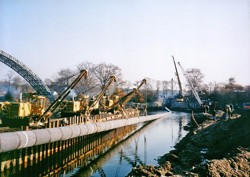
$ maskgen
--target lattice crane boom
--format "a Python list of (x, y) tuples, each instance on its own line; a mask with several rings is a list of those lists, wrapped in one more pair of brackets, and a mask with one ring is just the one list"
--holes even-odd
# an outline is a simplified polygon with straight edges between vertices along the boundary
[(174, 64), (175, 69), (178, 82), (179, 88), (179, 94), (182, 95), (183, 95), (183, 91), (180, 79), (179, 75), (176, 64), (174, 57), (175, 56), (172, 56)]
[(188, 75), (180, 63), (179, 61), (178, 63), (179, 65), (183, 73), (183, 74), (185, 77), (192, 91), (192, 92), (199, 104), (200, 105), (202, 105), (202, 102), (198, 94), (191, 81)]

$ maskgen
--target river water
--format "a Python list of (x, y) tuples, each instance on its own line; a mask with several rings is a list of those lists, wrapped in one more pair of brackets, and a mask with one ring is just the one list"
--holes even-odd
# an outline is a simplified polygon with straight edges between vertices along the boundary
[(157, 158), (164, 155), (174, 148), (174, 145), (182, 139), (188, 132), (182, 129), (189, 121), (189, 115), (185, 113), (175, 113), (174, 113), (145, 125), (146, 124), (139, 125), (140, 127), (137, 131), (118, 144), (114, 147), (109, 150), (104, 154), (100, 155), (96, 160), (92, 162), (88, 165), (83, 167), (78, 167), (73, 170), (69, 173), (65, 174), (60, 174), (60, 176), (83, 176), (81, 177), (90, 176), (94, 177), (113, 176), (126, 176), (131, 170), (134, 166), (140, 165), (138, 164), (144, 165), (146, 164), (157, 165)]
[(15, 176), (44, 176), (67, 177), (77, 176), (86, 177), (102, 177), (107, 176), (122, 177), (128, 175), (132, 168), (140, 164), (143, 165), (157, 165), (157, 158), (167, 153), (174, 148), (174, 145), (182, 139), (187, 133), (183, 128), (189, 121), (189, 114), (183, 113), (168, 113), (166, 116), (148, 123), (143, 123), (129, 126), (81, 137), (77, 137), (73, 139), (41, 145), (13, 151), (2, 153), (0, 153), (0, 177)]

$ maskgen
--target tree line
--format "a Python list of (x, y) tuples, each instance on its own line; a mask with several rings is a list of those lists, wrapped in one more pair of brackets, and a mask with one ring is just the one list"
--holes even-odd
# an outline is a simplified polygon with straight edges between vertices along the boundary
[[(107, 91), (107, 95), (111, 95), (117, 87), (127, 93), (133, 88), (141, 82), (139, 81), (132, 82), (124, 79), (123, 80), (122, 69), (115, 65), (104, 63), (94, 64), (90, 62), (83, 62), (77, 65), (76, 64), (76, 69), (65, 68), (59, 70), (54, 78), (48, 78), (44, 80), (45, 84), (54, 92), (60, 94), (64, 89), (68, 87), (81, 70), (85, 69), (88, 71), (88, 75), (87, 79), (82, 79), (76, 86), (74, 90), (74, 95), (83, 94), (93, 96), (97, 95), (102, 90), (109, 80), (110, 76), (114, 75), (116, 78), (116, 82), (110, 86)], [(223, 83), (211, 82), (207, 84), (203, 82), (204, 75), (198, 68), (191, 68), (186, 71), (193, 85), (202, 99), (207, 99), (218, 102), (222, 105), (232, 102), (240, 106), (244, 102), (250, 102), (250, 86), (242, 86), (236, 82), (235, 78), (229, 78), (228, 83)], [(131, 100), (136, 102), (141, 101), (151, 103), (170, 96), (174, 96), (173, 90), (178, 90), (178, 83), (174, 79), (159, 81), (161, 80), (155, 80), (151, 78), (144, 78), (147, 80), (147, 84), (140, 89), (140, 96)], [(13, 101), (19, 98), (19, 93), (27, 93), (34, 92), (33, 88), (23, 79), (13, 71), (9, 71), (6, 75), (4, 79), (0, 80), (0, 91), (1, 101)], [(191, 93), (189, 85), (184, 85), (185, 90), (187, 95)]]

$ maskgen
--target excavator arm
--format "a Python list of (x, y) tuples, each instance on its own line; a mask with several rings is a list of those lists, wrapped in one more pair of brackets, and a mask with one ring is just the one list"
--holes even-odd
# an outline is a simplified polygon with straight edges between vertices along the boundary
[(98, 95), (94, 102), (87, 108), (85, 114), (89, 116), (93, 110), (94, 110), (96, 106), (100, 101), (104, 95), (106, 91), (111, 84), (111, 83), (116, 82), (116, 78), (115, 76), (111, 76), (109, 80), (109, 81)]
[(136, 88), (135, 88), (130, 92), (124, 96), (122, 97), (117, 101), (106, 109), (107, 112), (108, 110), (117, 108), (117, 109), (122, 111), (123, 112), (124, 112), (123, 109), (128, 102), (138, 93), (138, 91), (142, 86), (142, 85), (146, 84), (146, 79), (143, 79), (139, 86)]
[(135, 97), (138, 92), (138, 91), (142, 86), (142, 85), (146, 84), (146, 79), (143, 79), (139, 86), (128, 94), (123, 97), (121, 103), (120, 104), (122, 108), (134, 97)]
[(82, 70), (78, 76), (70, 85), (63, 93), (59, 95), (57, 99), (53, 102), (52, 103), (41, 116), (40, 116), (35, 120), (33, 120), (33, 122), (38, 123), (44, 123), (50, 116), (51, 118), (51, 116), (56, 109), (69, 94), (71, 91), (82, 78), (85, 77), (86, 79), (87, 75), (87, 71), (86, 70)]

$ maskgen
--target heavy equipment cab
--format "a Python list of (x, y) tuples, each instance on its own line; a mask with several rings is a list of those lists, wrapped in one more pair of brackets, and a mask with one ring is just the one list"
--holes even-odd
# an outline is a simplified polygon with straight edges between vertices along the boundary
[(5, 126), (12, 125), (16, 127), (21, 126), (25, 126), (29, 125), (31, 127), (37, 127), (44, 126), (47, 121), (52, 115), (56, 109), (62, 102), (75, 86), (81, 79), (82, 77), (86, 77), (87, 75), (87, 70), (82, 70), (79, 75), (63, 93), (59, 95), (57, 99), (49, 105), (49, 106), (46, 110), (47, 104), (47, 98), (43, 96), (39, 95), (35, 95), (34, 93), (27, 93), (22, 96), (19, 101), (13, 102), (1, 102), (0, 105), (0, 118), (2, 118), (2, 121)]
[[(106, 99), (104, 97), (106, 91), (111, 84), (111, 83), (116, 82), (116, 77), (114, 76), (110, 76), (109, 82), (105, 85), (101, 92), (98, 94), (96, 98), (95, 98), (90, 102), (93, 102), (89, 104), (91, 105), (87, 107), (85, 113), (86, 116), (90, 116), (92, 112), (92, 111), (96, 110), (94, 111), (99, 113), (100, 109), (99, 108), (100, 103), (102, 99)], [(106, 102), (107, 101), (102, 102), (105, 104)], [(101, 105), (104, 106), (105, 108), (105, 105)]]
[(46, 97), (42, 96), (34, 95), (30, 100), (29, 102), (31, 103), (31, 114), (34, 115), (42, 115), (44, 113), (46, 106), (46, 101), (47, 101)]
[(56, 110), (62, 103), (63, 101), (69, 94), (76, 85), (83, 77), (86, 78), (87, 76), (87, 71), (85, 70), (81, 70), (80, 73), (69, 86), (68, 88), (61, 93), (55, 101), (51, 103), (49, 107), (41, 114), (37, 117), (38, 116), (33, 116), (30, 120), (30, 126), (34, 127), (38, 127), (43, 126), (47, 123), (48, 120), (53, 114)]
[(16, 118), (23, 119), (23, 118), (35, 115), (40, 115), (44, 113), (46, 105), (46, 97), (32, 94), (33, 95), (29, 95), (29, 97), (26, 97), (25, 101), (22, 100), (14, 102), (1, 102), (0, 105), (0, 110), (2, 117), (9, 118), (9, 119)]
[(90, 116), (92, 112), (93, 113), (99, 113), (100, 107), (100, 106), (104, 106), (105, 102), (104, 99), (105, 101), (106, 96), (104, 96), (105, 93), (109, 86), (114, 82), (116, 82), (116, 80), (115, 76), (111, 76), (108, 83), (107, 83), (101, 91), (96, 97), (94, 96), (90, 98), (89, 95), (82, 95), (84, 94), (77, 95), (76, 100), (69, 101), (67, 100), (63, 102), (62, 106), (61, 115), (64, 116), (70, 116), (84, 114), (87, 116)]

